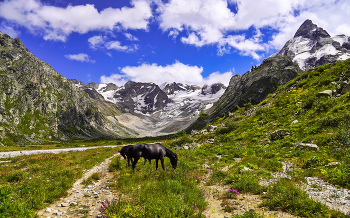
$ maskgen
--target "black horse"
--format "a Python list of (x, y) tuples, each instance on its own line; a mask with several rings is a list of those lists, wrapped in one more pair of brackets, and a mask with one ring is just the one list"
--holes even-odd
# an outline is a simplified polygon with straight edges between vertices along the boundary
[(132, 157), (132, 151), (133, 145), (126, 145), (128, 146), (124, 146), (120, 151), (120, 154), (125, 158), (123, 159), (127, 159), (128, 163), (128, 167), (130, 163), (130, 161), (133, 162)]
[(177, 154), (172, 152), (171, 150), (164, 146), (159, 143), (149, 144), (141, 143), (133, 146), (132, 153), (133, 160), (132, 167), (134, 169), (140, 157), (144, 157), (146, 159), (156, 159), (156, 170), (158, 167), (158, 161), (160, 158), (163, 170), (165, 170), (164, 165), (164, 158), (165, 156), (169, 158), (174, 169), (176, 169), (177, 165), (178, 157), (177, 159)]
[[(132, 154), (133, 147), (135, 146), (131, 145), (126, 145), (128, 146), (124, 146), (120, 151), (120, 154), (125, 158), (123, 159), (127, 159), (128, 163), (128, 167), (130, 164), (130, 160), (132, 164), (133, 161)], [(149, 160), (149, 163), (151, 163), (151, 159), (147, 159)], [(145, 164), (147, 160), (145, 157), (145, 161), (144, 164)]]

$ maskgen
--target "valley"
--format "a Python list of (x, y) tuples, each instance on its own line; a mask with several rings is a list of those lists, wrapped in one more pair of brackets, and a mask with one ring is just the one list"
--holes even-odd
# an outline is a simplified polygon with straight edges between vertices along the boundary
[[(0, 82), (3, 87), (0, 91), (0, 133), (1, 137), (0, 168), (0, 217), (235, 217), (350, 217), (350, 64), (349, 37), (343, 36), (332, 37), (310, 20), (306, 20), (292, 39), (287, 42), (280, 52), (264, 60), (245, 74), (233, 76), (227, 88), (219, 82), (201, 87), (177, 83), (158, 85), (151, 82), (137, 82), (129, 81), (123, 86), (107, 83), (83, 83), (75, 79), (68, 80), (27, 50), (21, 41), (0, 33)], [(165, 170), (155, 170), (155, 160), (151, 164), (139, 162), (134, 172), (118, 154), (124, 144), (151, 143), (157, 140), (178, 155), (177, 169), (172, 169), (169, 159), (165, 158)], [(62, 153), (34, 153), (37, 146), (44, 152), (47, 147), (57, 151), (71, 151)]]

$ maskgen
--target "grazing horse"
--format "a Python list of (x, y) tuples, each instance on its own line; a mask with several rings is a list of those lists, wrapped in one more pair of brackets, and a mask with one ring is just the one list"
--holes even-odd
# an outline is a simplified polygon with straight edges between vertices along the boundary
[(142, 143), (134, 145), (134, 146), (132, 150), (132, 155), (133, 159), (132, 168), (134, 169), (140, 157), (144, 157), (146, 159), (156, 159), (156, 170), (158, 167), (158, 161), (160, 158), (162, 166), (163, 170), (165, 170), (164, 165), (164, 158), (165, 156), (169, 158), (174, 169), (176, 169), (178, 160), (177, 158), (177, 154), (172, 152), (171, 150), (159, 143), (149, 144)]
[[(132, 157), (132, 153), (133, 145), (126, 145), (128, 146), (124, 146), (120, 151), (120, 154), (125, 158), (123, 159), (127, 159), (128, 163), (128, 167), (130, 164), (130, 160), (132, 164), (133, 160)], [(149, 161), (149, 163), (151, 163), (151, 159), (148, 159)], [(146, 158), (145, 159), (144, 165), (145, 164), (147, 159)]]
[(128, 163), (128, 167), (130, 165), (130, 161), (133, 162), (132, 157), (132, 151), (133, 145), (128, 145), (126, 146), (125, 146), (120, 150), (120, 154), (125, 158), (123, 159), (127, 159)]

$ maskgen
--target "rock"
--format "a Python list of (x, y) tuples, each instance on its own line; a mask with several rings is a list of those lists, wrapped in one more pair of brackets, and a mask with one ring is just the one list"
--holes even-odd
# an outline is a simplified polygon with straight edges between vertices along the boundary
[(45, 212), (49, 213), (53, 210), (51, 208), (47, 208), (45, 211)]
[(61, 203), (61, 207), (68, 207), (70, 205), (67, 203)]
[(342, 164), (339, 162), (332, 162), (328, 164), (324, 167), (330, 167)]
[(199, 134), (199, 131), (197, 130), (192, 130), (191, 133), (191, 135), (195, 135)]
[(190, 148), (187, 146), (183, 146), (183, 149), (188, 150)]
[(76, 206), (77, 204), (77, 202), (70, 202), (70, 206)]
[(207, 129), (208, 132), (211, 132), (216, 130), (217, 126), (209, 125)]
[(252, 170), (249, 168), (244, 166), (243, 168), (238, 171), (241, 173), (246, 172)]
[(272, 141), (283, 139), (284, 137), (290, 135), (289, 131), (284, 129), (281, 129), (277, 130), (271, 133), (270, 137)]
[(203, 130), (201, 130), (200, 133), (203, 134), (207, 134), (209, 132), (205, 129)]
[(333, 91), (331, 90), (325, 90), (316, 94), (317, 97), (332, 97), (333, 93)]
[(319, 148), (316, 144), (308, 143), (299, 143), (295, 145), (295, 147), (301, 149), (305, 149), (309, 150), (318, 151), (319, 149)]
[(295, 120), (291, 123), (295, 124), (298, 123), (298, 120)]

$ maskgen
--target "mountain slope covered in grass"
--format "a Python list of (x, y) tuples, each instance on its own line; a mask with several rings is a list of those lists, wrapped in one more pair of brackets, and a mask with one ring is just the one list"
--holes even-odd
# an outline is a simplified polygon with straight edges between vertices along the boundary
[[(198, 147), (193, 151), (203, 159), (215, 158), (215, 164), (212, 168), (211, 184), (222, 184), (240, 192), (260, 195), (264, 200), (261, 206), (267, 207), (271, 210), (281, 209), (298, 216), (315, 217), (337, 217), (342, 216), (331, 209), (343, 211), (347, 209), (341, 209), (350, 205), (348, 191), (342, 192), (341, 188), (350, 189), (350, 59), (346, 61), (332, 64), (328, 64), (311, 69), (284, 85), (280, 86), (275, 93), (271, 94), (263, 101), (254, 107), (248, 105), (241, 107), (227, 117), (219, 118), (209, 125), (218, 126), (216, 130), (206, 134), (188, 135), (184, 134), (166, 144), (170, 147), (180, 149)], [(312, 185), (308, 182), (316, 179), (327, 182), (334, 186), (332, 190), (325, 189), (319, 182)], [(316, 197), (310, 190), (317, 192), (322, 204), (310, 200), (309, 196)], [(281, 175), (286, 169), (286, 165), (288, 170), (284, 178), (275, 175)], [(282, 179), (274, 181), (273, 177)], [(328, 203), (328, 208), (322, 205)], [(306, 188), (309, 183), (309, 189)]]

